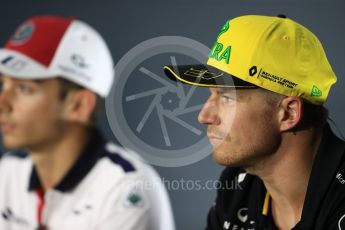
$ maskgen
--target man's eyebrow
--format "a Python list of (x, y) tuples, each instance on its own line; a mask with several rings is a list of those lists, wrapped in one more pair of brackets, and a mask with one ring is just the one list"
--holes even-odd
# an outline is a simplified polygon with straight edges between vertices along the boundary
[(234, 88), (232, 88), (228, 87), (230, 88), (226, 87), (218, 87), (220, 88), (216, 88), (216, 91), (220, 93), (235, 93), (236, 89)]
[(14, 79), (14, 81), (18, 83), (19, 82), (23, 82), (35, 84), (39, 85), (44, 83), (46, 79)]
[[(27, 82), (40, 84), (44, 82), (46, 79), (34, 79), (36, 80), (30, 79), (25, 79), (15, 78), (9, 77), (12, 79), (16, 82), (24, 81)], [(3, 77), (7, 75), (4, 75), (4, 74), (0, 72), (0, 80), (3, 80)]]

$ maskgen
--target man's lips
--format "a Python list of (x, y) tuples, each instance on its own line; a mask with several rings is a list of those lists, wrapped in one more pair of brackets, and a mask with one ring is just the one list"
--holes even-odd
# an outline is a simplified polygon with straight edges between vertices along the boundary
[(4, 132), (8, 132), (11, 131), (14, 127), (14, 125), (12, 123), (8, 122), (0, 121), (0, 131), (6, 133)]
[(209, 132), (207, 135), (212, 145), (219, 145), (221, 141), (222, 143), (223, 139), (223, 138), (219, 136), (213, 134), (209, 134)]

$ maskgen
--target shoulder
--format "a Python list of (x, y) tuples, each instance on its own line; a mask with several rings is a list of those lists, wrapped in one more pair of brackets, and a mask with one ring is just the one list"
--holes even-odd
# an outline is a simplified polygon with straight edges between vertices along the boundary
[[(112, 143), (105, 143), (105, 151), (102, 155), (97, 166), (101, 173), (100, 181), (105, 177), (106, 185), (104, 190), (108, 190), (106, 198), (108, 203), (103, 207), (104, 211), (101, 218), (108, 218), (108, 214), (112, 216), (114, 212), (119, 212), (124, 222), (135, 222), (141, 218), (147, 219), (150, 223), (146, 226), (151, 226), (150, 229), (161, 229), (164, 224), (173, 226), (173, 218), (169, 198), (161, 179), (154, 169), (136, 153), (128, 149), (125, 149)], [(114, 221), (111, 226), (116, 226), (121, 222), (111, 217)], [(151, 218), (158, 215), (161, 218)], [(171, 229), (169, 226), (167, 229)]]
[(336, 213), (340, 211), (344, 212), (345, 215), (345, 161), (343, 160), (335, 175), (334, 176), (325, 199), (329, 200), (325, 204), (330, 206), (331, 213)]
[(11, 192), (13, 188), (22, 188), (22, 186), (27, 180), (28, 174), (29, 176), (31, 171), (32, 163), (31, 159), (26, 152), (22, 151), (12, 151), (4, 154), (0, 161), (0, 187), (2, 188), (1, 192), (6, 190)]
[(161, 179), (152, 166), (150, 165), (135, 152), (129, 149), (126, 149), (109, 142), (104, 145), (103, 151), (96, 165), (94, 170), (93, 170), (95, 174), (98, 174), (99, 178), (104, 178), (104, 180), (108, 180), (111, 178), (112, 184), (117, 184), (117, 186), (121, 186), (118, 184), (125, 184), (126, 186), (130, 185), (130, 187), (134, 184), (149, 184), (155, 187), (155, 190), (163, 189)]
[(5, 153), (0, 156), (0, 164), (6, 165), (10, 164), (14, 164), (21, 163), (28, 161), (29, 159), (27, 152), (26, 152), (22, 150), (18, 150), (14, 151), (10, 151)]
[(139, 186), (143, 187), (147, 186), (155, 188), (153, 190), (165, 190), (160, 177), (153, 167), (143, 159), (135, 152), (131, 150), (120, 147), (112, 143), (105, 143), (105, 150), (101, 157), (97, 166), (99, 170), (103, 170), (101, 174), (106, 175), (108, 179), (111, 175), (114, 182), (125, 185), (130, 187), (135, 186)]
[[(345, 152), (345, 142), (337, 137), (337, 144), (333, 146), (327, 146), (330, 148), (337, 148), (333, 151), (326, 151), (328, 155), (324, 158), (326, 166), (322, 169), (327, 169), (330, 173), (329, 177), (326, 170), (319, 172), (320, 177), (316, 179), (324, 181), (326, 189), (327, 187), (325, 199), (329, 201), (326, 203), (334, 208), (334, 211), (343, 210), (345, 211)], [(326, 161), (328, 156), (329, 161)]]
[[(310, 192), (309, 197), (310, 203), (308, 207), (315, 207), (316, 214), (318, 217), (316, 222), (320, 226), (322, 226), (328, 229), (345, 229), (345, 160), (344, 143), (339, 141), (339, 145), (338, 146), (339, 150), (343, 152), (342, 157), (340, 154), (336, 162), (328, 161), (325, 160), (325, 164), (329, 172), (326, 169), (318, 173), (319, 177), (313, 178), (312, 185), (314, 186), (309, 186)], [(314, 204), (320, 204), (316, 208)], [(343, 226), (343, 228), (339, 227), (337, 226)], [(329, 154), (333, 154), (330, 151)], [(323, 193), (323, 189), (325, 192)]]
[(127, 151), (124, 149), (112, 143), (109, 142), (105, 144), (104, 149), (104, 153), (102, 154), (102, 158), (111, 162), (113, 167), (117, 167), (121, 168), (124, 173), (133, 172), (137, 171), (134, 160), (130, 155), (129, 151)]
[(130, 175), (131, 174), (144, 174), (148, 172), (153, 170), (151, 166), (135, 152), (129, 149), (126, 149), (116, 145), (113, 143), (109, 142), (105, 144), (104, 148), (104, 152), (102, 153), (101, 160), (103, 160), (109, 162), (109, 167), (121, 169), (122, 173)]

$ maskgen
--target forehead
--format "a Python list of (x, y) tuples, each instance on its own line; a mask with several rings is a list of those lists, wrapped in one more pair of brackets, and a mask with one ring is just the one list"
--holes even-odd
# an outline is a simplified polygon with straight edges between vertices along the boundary
[(10, 75), (2, 74), (0, 71), (0, 78), (2, 81), (7, 80), (15, 82), (28, 82), (32, 83), (41, 84), (47, 82), (52, 79), (26, 79), (18, 78)]
[(242, 95), (248, 95), (258, 91), (257, 89), (259, 88), (244, 88), (226, 87), (210, 87), (209, 89), (211, 93), (214, 92), (227, 93), (231, 94)]
[(235, 93), (237, 91), (236, 88), (232, 87), (210, 87), (209, 89), (211, 93), (214, 92), (230, 93)]

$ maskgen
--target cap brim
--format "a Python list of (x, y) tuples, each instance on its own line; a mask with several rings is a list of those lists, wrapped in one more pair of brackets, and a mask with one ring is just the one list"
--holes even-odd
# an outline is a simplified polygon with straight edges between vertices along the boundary
[(178, 66), (164, 66), (164, 72), (170, 79), (192, 85), (206, 87), (222, 87), (243, 88), (256, 88), (257, 86), (220, 70), (211, 66), (207, 65), (180, 65)]
[(0, 51), (0, 73), (8, 75), (15, 78), (22, 79), (44, 79), (54, 77), (58, 74), (51, 71), (46, 67), (34, 60), (27, 56), (15, 51), (8, 49), (2, 48)]

